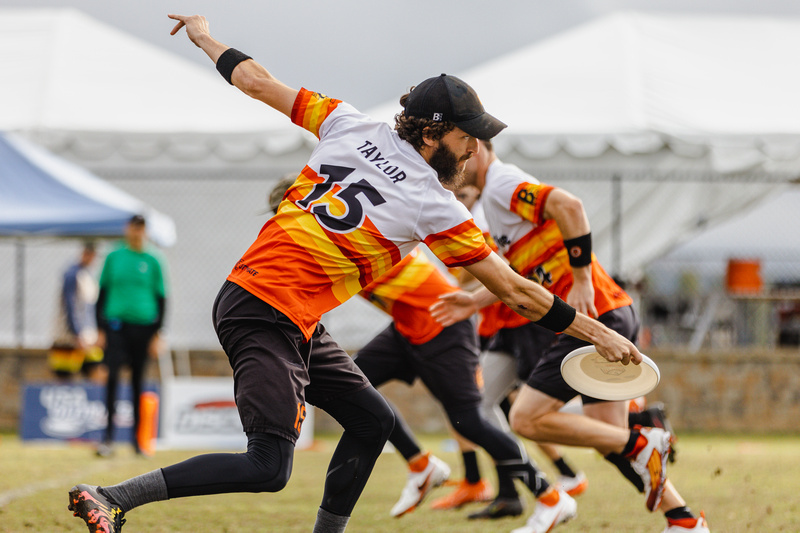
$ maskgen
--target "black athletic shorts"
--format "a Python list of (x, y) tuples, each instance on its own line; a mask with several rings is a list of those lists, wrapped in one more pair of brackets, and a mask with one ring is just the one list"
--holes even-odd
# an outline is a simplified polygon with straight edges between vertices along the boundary
[[(572, 351), (580, 347), (590, 345), (590, 343), (565, 334), (559, 334), (555, 344), (545, 352), (527, 381), (529, 386), (566, 403), (578, 393), (565, 382), (560, 371), (560, 366), (564, 357)], [(600, 322), (633, 342), (636, 342), (640, 324), (633, 307), (627, 306), (604, 313), (598, 318)], [(601, 400), (581, 395), (584, 404), (601, 402)]]
[(557, 334), (532, 322), (528, 322), (516, 328), (502, 328), (484, 344), (484, 350), (502, 352), (513, 356), (516, 362), (518, 378), (524, 382), (530, 375), (544, 352), (553, 345), (557, 338)]
[(282, 313), (234, 283), (226, 280), (215, 301), (213, 315), (216, 333), (233, 369), (235, 400), (245, 432), (272, 433), (296, 443), (305, 414), (305, 401), (323, 409), (328, 401), (370, 387), (369, 382), (350, 357), (319, 324), (310, 341), (306, 342), (301, 330)]
[(418, 376), (432, 394), (448, 412), (455, 412), (480, 405), (481, 399), (482, 378), (480, 374), (478, 341), (473, 322), (466, 320), (445, 328), (433, 339), (420, 345), (412, 344), (396, 330), (393, 323), (363, 347), (354, 357), (355, 362), (375, 387), (393, 379), (402, 380), (411, 385)]

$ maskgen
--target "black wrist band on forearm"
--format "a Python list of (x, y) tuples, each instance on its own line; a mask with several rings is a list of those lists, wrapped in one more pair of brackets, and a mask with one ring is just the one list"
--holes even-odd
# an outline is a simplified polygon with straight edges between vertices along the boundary
[(245, 60), (252, 59), (251, 57), (233, 48), (230, 48), (221, 54), (216, 63), (216, 68), (218, 71), (229, 84), (233, 84), (231, 79), (233, 71), (238, 64)]
[(577, 311), (557, 296), (554, 295), (553, 305), (542, 318), (535, 322), (535, 324), (558, 333), (565, 331), (572, 323), (576, 317)]
[(583, 267), (591, 264), (592, 250), (591, 232), (585, 235), (570, 239), (565, 239), (563, 242), (568, 253), (570, 265), (574, 267)]

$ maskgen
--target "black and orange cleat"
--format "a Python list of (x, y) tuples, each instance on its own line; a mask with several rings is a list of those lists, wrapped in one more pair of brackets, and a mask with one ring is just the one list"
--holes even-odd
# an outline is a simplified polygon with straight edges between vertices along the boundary
[(498, 497), (483, 509), (474, 513), (468, 515), (468, 519), (474, 520), (477, 519), (497, 519), (509, 516), (518, 516), (522, 514), (524, 510), (522, 500), (518, 497)]
[(69, 510), (73, 511), (74, 516), (82, 518), (85, 522), (90, 533), (119, 533), (125, 521), (123, 517), (124, 513), (121, 508), (101, 493), (96, 486), (81, 484), (72, 488), (69, 493)]

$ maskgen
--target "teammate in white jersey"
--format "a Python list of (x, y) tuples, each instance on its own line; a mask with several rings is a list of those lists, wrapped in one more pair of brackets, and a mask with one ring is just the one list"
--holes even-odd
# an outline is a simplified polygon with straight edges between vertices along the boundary
[[(589, 222), (580, 199), (562, 189), (541, 183), (517, 167), (500, 161), (493, 152), (490, 141), (482, 141), (482, 149), (470, 164), (470, 181), (482, 191), (482, 205), (494, 242), (513, 268), (522, 275), (538, 280), (550, 291), (633, 341), (637, 338), (639, 323), (630, 296), (605, 272), (592, 252)], [(672, 437), (669, 431), (656, 427), (629, 428), (626, 402), (609, 402), (581, 395), (584, 416), (560, 411), (563, 405), (579, 394), (564, 381), (559, 364), (568, 353), (589, 343), (564, 335), (558, 335), (554, 343), (544, 350), (513, 404), (510, 414), (511, 427), (519, 434), (532, 440), (566, 445), (594, 447), (645, 495), (646, 508), (651, 512), (661, 508), (667, 520), (666, 533), (709, 532), (704, 518), (693, 515), (686, 503), (666, 476), (666, 462), (671, 446)], [(444, 325), (460, 320), (497, 299), (483, 288), (471, 293), (453, 293), (443, 296), (433, 313)], [(516, 530), (520, 533), (534, 533), (535, 526)], [(628, 435), (627, 443), (620, 445), (619, 435)]]

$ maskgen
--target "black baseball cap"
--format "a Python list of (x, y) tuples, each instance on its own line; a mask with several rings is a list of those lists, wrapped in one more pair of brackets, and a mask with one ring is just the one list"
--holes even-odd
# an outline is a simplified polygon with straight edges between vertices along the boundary
[(412, 89), (406, 101), (404, 115), (408, 117), (425, 118), (436, 121), (451, 122), (468, 134), (482, 140), (488, 140), (497, 135), (507, 125), (486, 112), (475, 91), (465, 82), (454, 76), (443, 74), (439, 76), (427, 79)]

